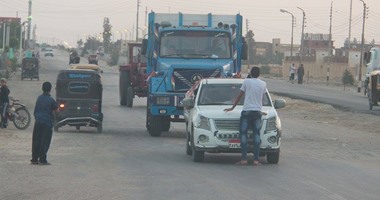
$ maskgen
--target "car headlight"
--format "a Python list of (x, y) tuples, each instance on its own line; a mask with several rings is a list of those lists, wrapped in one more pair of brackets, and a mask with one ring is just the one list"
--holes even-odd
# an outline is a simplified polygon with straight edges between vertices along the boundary
[(204, 116), (200, 115), (197, 119), (196, 127), (201, 129), (210, 130), (211, 130), (210, 125), (209, 118), (208, 118)]
[(159, 105), (170, 105), (170, 97), (156, 97), (156, 104)]
[(270, 131), (277, 130), (277, 122), (276, 117), (272, 117), (268, 119), (266, 125), (266, 131)]

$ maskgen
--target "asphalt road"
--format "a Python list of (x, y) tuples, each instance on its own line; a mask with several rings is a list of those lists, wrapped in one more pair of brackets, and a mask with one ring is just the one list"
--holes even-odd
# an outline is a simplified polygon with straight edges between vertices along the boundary
[(309, 84), (305, 83), (301, 85), (297, 84), (293, 84), (285, 80), (275, 79), (263, 79), (266, 81), (271, 92), (282, 96), (286, 96), (292, 98), (301, 99), (314, 102), (329, 104), (335, 107), (345, 111), (349, 111), (357, 113), (361, 113), (372, 114), (380, 116), (380, 106), (374, 106), (373, 110), (369, 110), (369, 102), (367, 97), (363, 93), (363, 88), (361, 93), (357, 93), (357, 87), (349, 86), (348, 85), (346, 89), (342, 86), (336, 86), (332, 84), (327, 85), (325, 84), (317, 84), (311, 83)]
[[(0, 200), (76, 199), (123, 200), (211, 199), (226, 200), (235, 199), (280, 200), (303, 200), (307, 199), (322, 200), (378, 200), (380, 193), (378, 185), (380, 181), (380, 151), (378, 147), (380, 139), (378, 134), (357, 131), (329, 124), (323, 124), (287, 116), (286, 112), (279, 111), (283, 126), (282, 152), (278, 165), (267, 164), (262, 157), (263, 165), (258, 167), (233, 165), (240, 159), (239, 154), (206, 154), (205, 163), (194, 163), (185, 153), (185, 141), (184, 124), (180, 123), (172, 124), (170, 131), (157, 138), (150, 137), (145, 127), (145, 98), (135, 98), (134, 108), (120, 107), (118, 93), (118, 69), (104, 66), (103, 112), (104, 111), (103, 133), (96, 133), (96, 128), (83, 128), (78, 131), (73, 127), (63, 127), (54, 133), (51, 147), (48, 156), (51, 166), (38, 166), (30, 165), (32, 124), (26, 131), (18, 131), (12, 126), (0, 132)], [(12, 94), (22, 100), (33, 111), (34, 103), (41, 90), (42, 82), (48, 80), (54, 83), (58, 70), (65, 68), (68, 62), (68, 53), (57, 51), (54, 58), (41, 58), (41, 81), (20, 81), (17, 74), (9, 83)], [(304, 85), (297, 88), (300, 93), (312, 94), (319, 90), (308, 91), (308, 86)], [(296, 87), (283, 84), (286, 91)], [(269, 83), (269, 88), (274, 90), (273, 83)], [(252, 163), (252, 156), (248, 162)]]

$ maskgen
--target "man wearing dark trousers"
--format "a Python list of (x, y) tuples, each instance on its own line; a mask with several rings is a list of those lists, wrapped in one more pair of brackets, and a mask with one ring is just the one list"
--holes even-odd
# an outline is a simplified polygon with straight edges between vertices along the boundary
[(50, 146), (53, 130), (52, 132), (53, 127), (54, 115), (53, 113), (57, 110), (58, 106), (56, 102), (50, 95), (51, 90), (52, 86), (50, 82), (44, 82), (42, 86), (43, 94), (39, 96), (36, 102), (34, 111), (35, 121), (33, 132), (32, 141), (32, 157), (31, 164), (36, 164), (47, 165), (51, 164), (47, 161), (47, 153)]
[(7, 128), (7, 110), (9, 103), (9, 97), (10, 91), (7, 86), (7, 81), (5, 78), (1, 78), (0, 83), (0, 111), (1, 119), (0, 128)]

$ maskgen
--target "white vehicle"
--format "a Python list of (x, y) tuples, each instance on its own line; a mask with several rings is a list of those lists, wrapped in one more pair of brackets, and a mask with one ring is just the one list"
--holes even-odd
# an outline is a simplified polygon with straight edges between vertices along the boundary
[(49, 56), (54, 57), (54, 52), (52, 48), (46, 48), (44, 52), (44, 57), (45, 57)]
[[(240, 92), (240, 87), (245, 79), (203, 79), (196, 84), (187, 92), (186, 97), (181, 104), (184, 106), (184, 115), (186, 123), (186, 131), (187, 135), (186, 150), (187, 155), (192, 155), (193, 162), (203, 162), (205, 152), (214, 153), (241, 153), (239, 134), (239, 127), (240, 117), (243, 106), (244, 98), (238, 104), (232, 112), (224, 112), (224, 109), (231, 107), (235, 99)], [(267, 91), (264, 97), (262, 111), (268, 114), (262, 116), (262, 127), (260, 131), (261, 142), (260, 151), (260, 156), (266, 156), (268, 163), (278, 163), (280, 153), (281, 131), (281, 122), (275, 108), (281, 108), (285, 106), (285, 100), (276, 100), (272, 102), (269, 92)], [(253, 134), (251, 128), (248, 132), (248, 153), (253, 153)]]

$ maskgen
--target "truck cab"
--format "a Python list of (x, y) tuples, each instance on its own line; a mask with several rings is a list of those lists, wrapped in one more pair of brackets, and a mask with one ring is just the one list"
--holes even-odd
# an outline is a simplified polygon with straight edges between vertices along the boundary
[(244, 38), (242, 36), (242, 16), (238, 15), (186, 14), (179, 13), (177, 14), (162, 14), (151, 12), (149, 16), (148, 39), (143, 40), (142, 53), (147, 59), (148, 88), (147, 109), (147, 117), (146, 126), (151, 136), (160, 136), (162, 131), (169, 131), (171, 122), (184, 122), (183, 115), (183, 108), (181, 104), (186, 92), (198, 81), (204, 78), (220, 78), (231, 77), (241, 72), (241, 59), (246, 59), (246, 46)]

